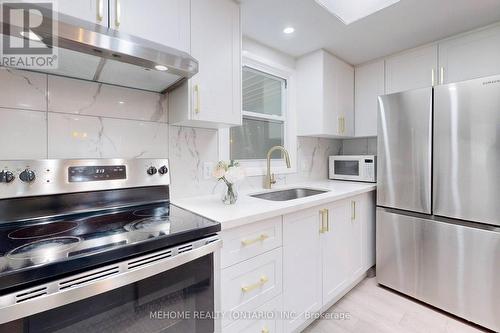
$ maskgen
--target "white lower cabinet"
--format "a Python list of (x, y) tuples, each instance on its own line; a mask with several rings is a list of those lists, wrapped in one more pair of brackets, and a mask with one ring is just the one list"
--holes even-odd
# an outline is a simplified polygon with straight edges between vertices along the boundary
[(372, 192), (309, 209), (296, 213), (284, 216), (283, 221), (283, 311), (297, 313), (296, 317), (284, 321), (284, 332), (296, 332), (302, 330), (311, 322), (315, 312), (322, 312), (326, 310), (359, 282), (373, 263), (374, 245), (374, 213), (375, 207)]
[(260, 221), (237, 228), (222, 231), (223, 246), (221, 253), (221, 310), (224, 314), (221, 324), (223, 333), (256, 332), (264, 333), (285, 332), (300, 332), (320, 313), (324, 311), (344, 295), (362, 279), (367, 270), (375, 264), (375, 192), (373, 191), (305, 210)]
[(283, 274), (284, 278), (283, 285), (284, 311), (297, 314), (294, 317), (284, 320), (284, 328), (285, 332), (290, 332), (300, 327), (307, 319), (307, 314), (316, 312), (321, 309), (322, 301), (321, 253), (320, 242), (320, 233), (321, 223), (318, 209), (314, 208), (283, 216), (283, 246), (284, 258)]
[[(263, 304), (282, 294), (282, 248), (278, 248), (265, 253), (222, 270), (221, 281), (222, 290), (221, 293), (221, 309), (227, 316), (222, 319), (222, 328), (235, 321), (241, 313), (249, 311), (254, 311)], [(232, 311), (232, 316), (229, 315)]]
[(322, 306), (337, 296), (349, 283), (351, 276), (350, 272), (351, 268), (351, 262), (356, 255), (351, 252), (357, 240), (351, 239), (356, 237), (351, 229), (351, 222), (349, 216), (349, 201), (343, 200), (327, 205), (324, 209), (327, 221), (327, 228), (321, 232), (321, 241), (320, 245), (322, 253), (322, 279), (323, 283), (322, 300)]
[(243, 318), (222, 329), (223, 333), (283, 333), (283, 326), (280, 318), (280, 314), (282, 307), (282, 296), (279, 296), (259, 307), (251, 316), (257, 318)]

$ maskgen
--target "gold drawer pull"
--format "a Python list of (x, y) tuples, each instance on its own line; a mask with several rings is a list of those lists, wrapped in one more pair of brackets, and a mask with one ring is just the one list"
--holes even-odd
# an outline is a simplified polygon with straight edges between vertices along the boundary
[(270, 280), (268, 278), (267, 276), (261, 276), (260, 281), (252, 285), (244, 286), (240, 289), (244, 292), (248, 292), (261, 287)]
[(261, 331), (261, 333), (270, 333), (270, 330), (267, 328), (263, 328)]
[(241, 242), (243, 246), (247, 246), (258, 242), (261, 242), (269, 238), (270, 237), (266, 234), (261, 234), (260, 236), (254, 239), (246, 240), (242, 240)]
[(327, 209), (321, 209), (320, 212), (321, 218), (321, 222), (320, 233), (330, 232), (329, 231), (329, 210)]

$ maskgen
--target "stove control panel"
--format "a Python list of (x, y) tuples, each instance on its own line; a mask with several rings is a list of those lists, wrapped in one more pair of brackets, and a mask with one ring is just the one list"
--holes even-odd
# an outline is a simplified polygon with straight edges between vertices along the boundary
[(0, 161), (0, 199), (19, 197), (45, 195), (126, 188), (170, 185), (170, 175), (168, 167), (168, 159), (83, 159), (81, 160), (40, 160)]

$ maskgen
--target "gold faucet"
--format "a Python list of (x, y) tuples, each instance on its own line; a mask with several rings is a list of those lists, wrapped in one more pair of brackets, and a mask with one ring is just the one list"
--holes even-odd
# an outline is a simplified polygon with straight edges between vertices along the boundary
[(282, 146), (275, 146), (271, 148), (270, 149), (267, 154), (267, 172), (266, 176), (264, 180), (264, 188), (267, 189), (271, 189), (272, 185), (276, 183), (275, 176), (274, 178), (274, 173), (271, 174), (271, 157), (272, 153), (276, 150), (280, 150), (284, 153), (286, 165), (287, 165), (287, 168), (291, 168), (291, 165), (288, 151)]

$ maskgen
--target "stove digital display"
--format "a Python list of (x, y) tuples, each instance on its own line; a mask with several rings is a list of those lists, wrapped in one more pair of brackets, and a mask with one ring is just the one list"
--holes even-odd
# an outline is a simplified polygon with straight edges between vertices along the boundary
[(115, 180), (126, 179), (126, 165), (115, 165), (111, 166), (84, 166), (68, 167), (68, 182), (89, 182), (96, 181)]

